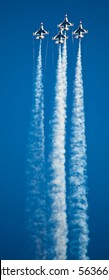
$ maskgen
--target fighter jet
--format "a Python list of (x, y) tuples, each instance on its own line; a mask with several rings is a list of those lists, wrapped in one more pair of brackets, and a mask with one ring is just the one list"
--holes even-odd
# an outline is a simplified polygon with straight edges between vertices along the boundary
[(69, 39), (68, 38), (65, 34), (64, 36), (63, 32), (61, 28), (59, 32), (55, 37), (52, 37), (52, 40), (56, 40), (56, 42), (54, 43), (58, 44), (63, 43), (65, 39)]
[(41, 23), (39, 30), (38, 30), (32, 34), (34, 35), (32, 36), (36, 36), (35, 40), (36, 39), (43, 39), (46, 37), (44, 36), (50, 33), (48, 32), (45, 30), (44, 31), (43, 23)]
[(66, 14), (63, 22), (58, 25), (59, 28), (60, 26), (60, 28), (65, 30), (69, 30), (69, 28), (67, 28), (73, 26), (73, 24), (68, 21), (68, 19), (67, 14)]
[(83, 38), (84, 36), (84, 34), (88, 33), (88, 30), (83, 29), (82, 25), (82, 21), (81, 20), (78, 28), (78, 29), (73, 32), (72, 34), (77, 36), (74, 37), (77, 38)]

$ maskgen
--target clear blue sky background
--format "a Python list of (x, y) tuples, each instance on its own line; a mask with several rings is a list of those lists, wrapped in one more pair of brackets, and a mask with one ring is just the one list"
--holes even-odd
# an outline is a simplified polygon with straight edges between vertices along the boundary
[[(74, 28), (76, 29), (81, 18), (85, 29), (89, 29), (89, 33), (82, 41), (82, 56), (85, 98), (86, 131), (87, 143), (88, 165), (88, 182), (89, 192), (88, 196), (89, 208), (89, 223), (90, 233), (89, 256), (92, 259), (109, 259), (109, 84), (108, 72), (109, 58), (109, 38), (108, 21), (109, 5), (108, 0), (101, 1), (59, 0), (52, 1), (48, 0), (43, 1), (25, 0), (14, 1), (14, 0), (1, 1), (0, 8), (0, 108), (0, 207), (0, 219), (1, 223), (0, 230), (0, 259), (24, 259), (24, 253), (25, 234), (24, 225), (24, 216), (26, 184), (25, 185), (26, 157), (26, 148), (28, 137), (28, 126), (32, 102), (33, 57), (32, 52), (32, 32), (38, 29), (41, 21), (45, 23), (45, 29), (50, 31), (49, 39), (46, 39), (43, 43), (43, 63), (45, 68), (45, 54), (47, 49), (47, 56), (45, 73), (45, 84), (46, 88), (45, 95), (45, 104), (46, 134), (48, 134), (49, 107), (52, 108), (51, 101), (51, 86), (54, 82), (57, 53), (58, 46), (51, 41), (51, 37), (57, 34), (57, 24), (63, 20), (65, 14), (67, 13), (70, 21), (75, 23)], [(77, 52), (78, 40), (73, 45), (70, 30), (68, 45), (68, 78), (71, 84), (68, 92), (72, 92), (74, 73), (75, 57)], [(36, 49), (36, 57), (38, 52), (38, 40), (35, 45)], [(68, 104), (70, 103), (70, 97), (68, 97)], [(68, 114), (70, 109), (68, 105)]]

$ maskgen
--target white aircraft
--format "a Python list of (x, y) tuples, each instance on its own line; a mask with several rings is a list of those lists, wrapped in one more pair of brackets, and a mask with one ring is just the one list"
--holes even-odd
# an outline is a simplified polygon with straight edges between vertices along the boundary
[(61, 28), (59, 32), (55, 37), (52, 37), (52, 40), (56, 40), (56, 42), (54, 43), (59, 44), (65, 42), (63, 41), (69, 38), (65, 35), (64, 36), (63, 32)]
[(58, 25), (58, 27), (59, 27), (65, 30), (69, 30), (68, 26), (69, 27), (70, 27), (74, 25), (75, 24), (70, 23), (68, 20), (67, 14), (66, 14), (63, 22)]
[(77, 36), (74, 37), (77, 38), (83, 38), (84, 36), (84, 34), (88, 33), (88, 30), (83, 29), (82, 25), (82, 21), (81, 20), (78, 28), (78, 29), (73, 32), (72, 34)]
[(46, 37), (44, 36), (50, 33), (48, 32), (45, 30), (44, 31), (43, 23), (41, 23), (39, 30), (38, 30), (32, 34), (34, 35), (32, 36), (36, 36), (35, 40), (36, 39), (43, 39)]

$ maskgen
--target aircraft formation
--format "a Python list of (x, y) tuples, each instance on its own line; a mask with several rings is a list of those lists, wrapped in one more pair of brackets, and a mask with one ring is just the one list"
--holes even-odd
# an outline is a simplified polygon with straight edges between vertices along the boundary
[[(64, 21), (56, 26), (60, 27), (59, 28), (59, 31), (57, 35), (53, 37), (52, 38), (53, 41), (54, 39), (56, 44), (60, 44), (64, 43), (65, 40), (69, 38), (66, 35), (66, 31), (68, 31), (70, 27), (74, 25), (74, 24), (68, 21), (68, 17), (69, 16), (65, 15)], [(85, 30), (82, 25), (82, 21), (80, 21), (80, 23), (78, 27), (75, 31), (72, 32), (72, 36), (73, 35), (78, 39), (82, 39), (87, 32), (88, 34), (88, 30)], [(45, 38), (45, 34), (46, 35), (50, 33), (44, 29), (43, 24), (42, 22), (38, 31), (37, 29), (37, 31), (33, 33), (33, 37), (34, 35), (36, 40), (37, 39), (41, 40)]]

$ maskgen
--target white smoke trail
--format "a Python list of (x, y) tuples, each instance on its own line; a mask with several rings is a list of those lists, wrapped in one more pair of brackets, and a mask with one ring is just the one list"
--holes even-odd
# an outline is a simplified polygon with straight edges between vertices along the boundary
[(51, 127), (52, 131), (51, 136), (51, 152), (49, 156), (50, 173), (49, 184), (48, 196), (49, 202), (49, 206), (48, 231), (49, 229), (48, 236), (49, 243), (48, 254), (48, 259), (59, 259), (61, 260), (66, 259), (67, 239), (67, 234), (66, 211), (66, 187), (65, 176), (66, 178), (65, 169), (65, 130), (66, 108), (66, 98), (64, 94), (63, 85), (62, 71), (61, 50), (61, 45), (59, 45), (59, 54), (57, 68), (56, 78), (55, 97), (55, 102), (53, 114), (53, 118), (51, 122)]
[(87, 202), (87, 161), (86, 150), (85, 127), (84, 103), (84, 93), (82, 75), (81, 49), (81, 41), (79, 41), (79, 47), (78, 52), (76, 69), (74, 87), (74, 102), (72, 114), (71, 125), (70, 153), (70, 164), (69, 179), (68, 202), (68, 208), (69, 234), (68, 255), (70, 259), (88, 259), (87, 255), (88, 237), (88, 232), (89, 234), (87, 220), (88, 219), (87, 212), (88, 203)]
[(41, 44), (40, 40), (39, 53), (37, 63), (36, 76), (34, 88), (34, 99), (32, 113), (32, 117), (30, 131), (28, 149), (29, 150), (28, 157), (27, 177), (28, 183), (27, 207), (26, 211), (27, 213), (28, 240), (28, 253), (29, 259), (46, 259), (46, 206), (45, 199), (46, 201), (45, 186), (45, 167), (44, 144), (44, 99), (43, 95), (42, 72), (42, 63)]
[[(67, 91), (67, 47), (66, 40), (65, 40), (63, 45), (62, 58), (62, 72), (63, 86), (63, 93), (64, 91), (63, 96), (64, 94), (63, 98), (64, 96), (65, 109), (66, 109), (66, 105)], [(65, 121), (66, 119), (66, 115), (65, 116)], [(66, 112), (65, 110), (65, 115), (66, 113)], [(66, 36), (66, 33), (65, 34)]]

